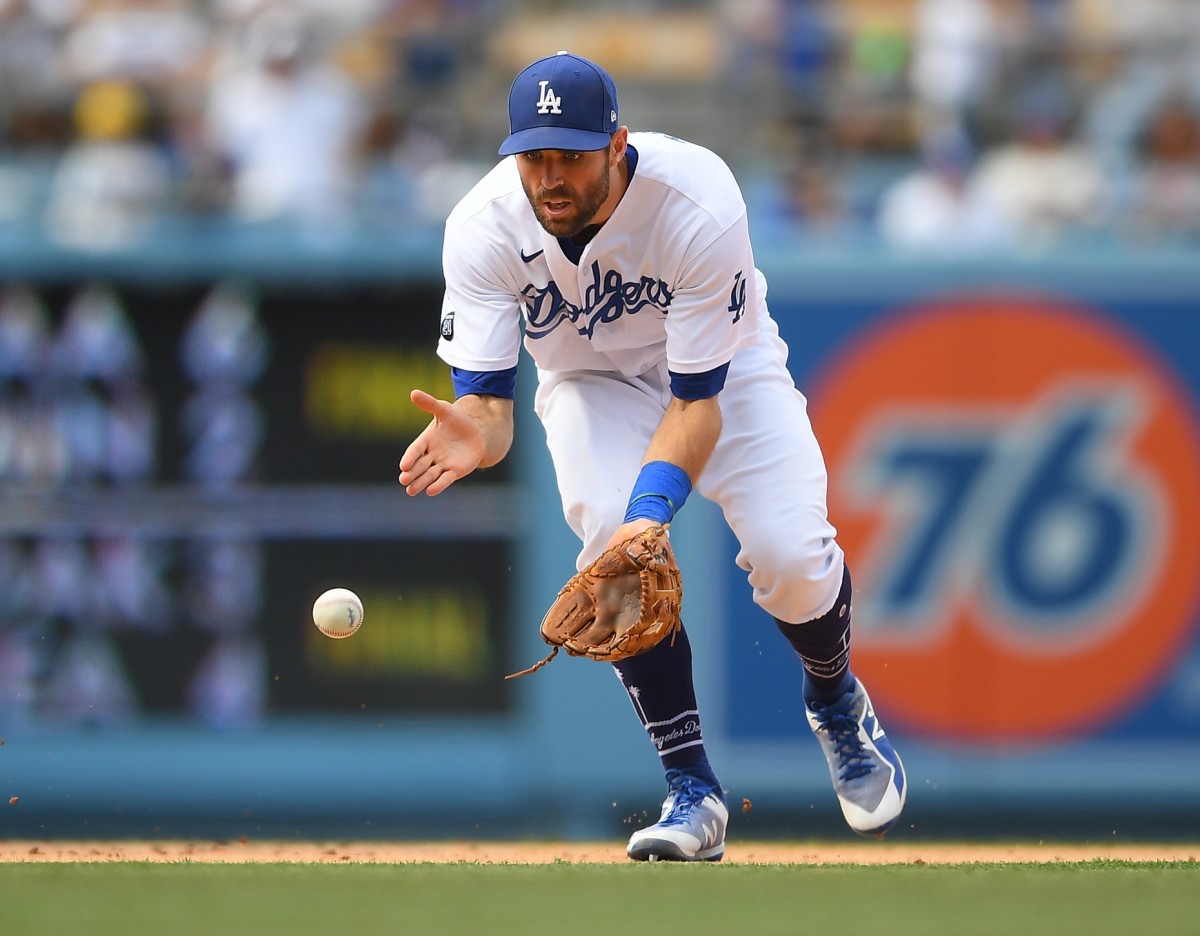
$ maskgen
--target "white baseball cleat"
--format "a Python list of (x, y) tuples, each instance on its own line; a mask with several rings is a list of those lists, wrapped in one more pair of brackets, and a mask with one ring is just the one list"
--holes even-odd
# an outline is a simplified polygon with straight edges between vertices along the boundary
[(831, 776), (845, 819), (853, 830), (865, 836), (880, 836), (896, 823), (905, 804), (907, 788), (905, 772), (900, 758), (891, 744), (878, 720), (864, 686), (857, 680), (855, 687), (833, 703), (810, 702), (806, 707), (807, 719), (828, 761)]
[(633, 832), (626, 853), (631, 859), (646, 861), (720, 861), (724, 854), (728, 812), (722, 792), (679, 770), (667, 770), (669, 793), (663, 804), (660, 819), (656, 824)]

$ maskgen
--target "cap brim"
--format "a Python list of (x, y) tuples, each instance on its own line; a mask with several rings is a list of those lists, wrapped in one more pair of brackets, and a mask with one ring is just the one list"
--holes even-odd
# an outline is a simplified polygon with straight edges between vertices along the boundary
[(611, 133), (589, 131), (555, 127), (533, 127), (512, 134), (503, 142), (498, 151), (503, 156), (539, 150), (555, 150), (587, 152), (605, 149), (611, 141)]

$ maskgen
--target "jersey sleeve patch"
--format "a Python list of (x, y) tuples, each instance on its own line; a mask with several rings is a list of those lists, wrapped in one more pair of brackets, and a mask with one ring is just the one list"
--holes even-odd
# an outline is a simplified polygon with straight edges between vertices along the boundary
[(451, 367), (451, 375), (456, 398), (472, 394), (487, 395), (508, 399), (514, 399), (518, 366), (498, 371), (471, 371), (456, 367)]
[(724, 387), (729, 367), (728, 362), (706, 372), (693, 374), (683, 374), (669, 371), (671, 391), (674, 397), (685, 400), (695, 400), (706, 399), (716, 396)]

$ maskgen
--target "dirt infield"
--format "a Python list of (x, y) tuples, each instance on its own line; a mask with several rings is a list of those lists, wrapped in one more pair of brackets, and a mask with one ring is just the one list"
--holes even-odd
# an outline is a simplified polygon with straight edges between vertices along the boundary
[[(116, 862), (127, 861), (247, 863), (276, 862), (315, 863), (364, 863), (465, 862), (485, 864), (607, 863), (625, 861), (624, 843), (444, 842), (322, 842), (234, 841), (202, 842), (133, 841), (0, 841), (0, 862)], [(1171, 860), (1200, 861), (1200, 844), (1093, 845), (1089, 844), (986, 844), (800, 843), (731, 843), (724, 859), (727, 864), (929, 864), (999, 862), (1059, 862), (1101, 859), (1140, 861)]]

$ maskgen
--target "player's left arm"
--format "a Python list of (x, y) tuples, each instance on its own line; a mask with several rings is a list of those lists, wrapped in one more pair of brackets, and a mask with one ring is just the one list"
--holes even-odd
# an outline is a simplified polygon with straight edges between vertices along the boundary
[(669, 523), (702, 473), (714, 449), (722, 427), (722, 415), (716, 395), (699, 399), (672, 398), (648, 446), (641, 470), (630, 499), (625, 521), (615, 531), (606, 547), (612, 547), (652, 526)]
[(754, 336), (758, 323), (753, 311), (757, 298), (753, 254), (743, 209), (724, 230), (693, 251), (681, 268), (667, 321), (667, 351), (672, 397), (650, 443), (632, 490), (624, 519), (609, 541), (609, 548), (655, 524), (669, 524), (699, 478), (713, 452), (723, 427), (719, 399), (734, 352)]
[(698, 479), (714, 449), (722, 427), (721, 412), (716, 395), (705, 399), (688, 399), (672, 398), (648, 446), (644, 462), (660, 460), (679, 466), (688, 476), (693, 484)]

